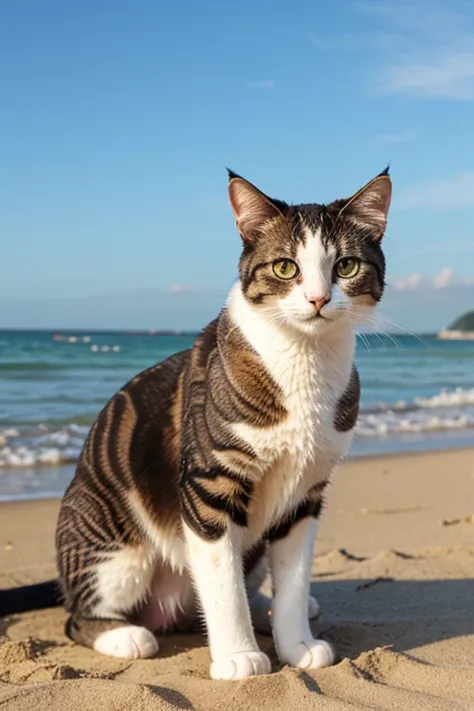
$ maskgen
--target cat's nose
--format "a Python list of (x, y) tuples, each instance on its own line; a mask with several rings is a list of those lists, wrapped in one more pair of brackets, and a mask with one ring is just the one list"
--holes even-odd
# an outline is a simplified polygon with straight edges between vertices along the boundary
[(306, 299), (307, 297), (308, 302), (314, 305), (318, 313), (319, 313), (326, 304), (330, 302), (330, 296), (324, 295), (324, 296), (312, 294), (306, 294)]

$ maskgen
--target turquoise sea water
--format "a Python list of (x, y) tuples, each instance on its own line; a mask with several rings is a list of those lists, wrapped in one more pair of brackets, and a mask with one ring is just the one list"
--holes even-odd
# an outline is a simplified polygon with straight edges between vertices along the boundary
[[(98, 412), (114, 392), (141, 370), (192, 344), (194, 335), (150, 335), (76, 334), (72, 339), (54, 340), (52, 333), (26, 332), (0, 332), (0, 497), (59, 495), (67, 485), (87, 431)], [(371, 334), (358, 341), (356, 357), (362, 383), (362, 405), (353, 451), (354, 455), (474, 445), (474, 341), (457, 342), (441, 341), (432, 336), (415, 337), (396, 334), (393, 338)]]

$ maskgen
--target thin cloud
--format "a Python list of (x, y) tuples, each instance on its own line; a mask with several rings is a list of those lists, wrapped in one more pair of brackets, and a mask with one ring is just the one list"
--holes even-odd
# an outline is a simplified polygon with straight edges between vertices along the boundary
[(275, 81), (273, 80), (260, 80), (256, 81), (248, 82), (247, 85), (249, 88), (266, 89), (271, 89), (275, 88)]
[(470, 287), (474, 286), (474, 280), (460, 278), (456, 276), (452, 268), (448, 267), (444, 267), (432, 278), (426, 278), (417, 272), (410, 275), (391, 279), (388, 283), (389, 288), (394, 291), (408, 291), (435, 290), (437, 291), (454, 287)]
[(373, 77), (375, 91), (379, 93), (407, 95), (413, 98), (443, 98), (455, 100), (474, 100), (474, 32), (466, 31), (471, 19), (463, 11), (463, 4), (422, 0), (398, 1), (371, 0), (354, 4), (356, 11), (366, 16), (375, 25), (373, 33), (374, 37), (387, 30), (399, 39), (385, 48), (376, 42), (385, 62)]
[(454, 277), (454, 273), (452, 269), (448, 267), (445, 267), (437, 274), (433, 281), (433, 287), (436, 289), (443, 289), (447, 287), (453, 283)]
[(373, 138), (374, 142), (381, 145), (398, 144), (402, 144), (407, 143), (412, 141), (419, 136), (419, 131), (411, 129), (399, 132), (378, 134)]
[(470, 53), (449, 53), (444, 56), (427, 58), (422, 63), (409, 63), (387, 67), (383, 73), (376, 87), (379, 93), (390, 94), (406, 94), (416, 98), (441, 98), (465, 100), (474, 100), (474, 52)]
[(359, 0), (353, 4), (357, 12), (377, 19), (389, 26), (391, 31), (416, 34), (429, 38), (446, 36), (447, 33), (452, 34), (459, 30), (462, 23), (462, 14), (453, 9), (455, 3), (439, 2), (435, 0), (398, 0), (394, 2), (390, 0)]
[(187, 294), (205, 293), (211, 291), (210, 287), (203, 285), (177, 284), (175, 284), (169, 287), (168, 291), (174, 294), (189, 293)]
[(409, 291), (417, 289), (420, 285), (422, 281), (421, 274), (415, 273), (404, 277), (400, 277), (394, 279), (389, 282), (389, 287), (390, 287), (397, 291)]
[(398, 202), (399, 208), (403, 209), (407, 209), (419, 207), (429, 207), (435, 209), (450, 209), (462, 207), (474, 206), (474, 172), (463, 172), (449, 178), (435, 180), (413, 187), (401, 195)]

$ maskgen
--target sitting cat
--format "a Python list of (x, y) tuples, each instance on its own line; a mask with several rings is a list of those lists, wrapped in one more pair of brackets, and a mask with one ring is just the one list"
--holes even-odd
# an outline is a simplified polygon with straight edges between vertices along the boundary
[[(69, 618), (66, 631), (72, 639), (105, 654), (131, 658), (155, 656), (159, 648), (154, 632), (193, 627), (199, 607), (204, 615), (211, 655), (210, 675), (215, 679), (237, 679), (270, 672), (270, 659), (258, 649), (253, 627), (266, 632), (270, 622), (280, 662), (307, 669), (333, 664), (334, 649), (325, 641), (313, 638), (308, 618), (317, 615), (317, 602), (308, 595), (314, 541), (325, 488), (334, 466), (347, 454), (358, 412), (360, 385), (354, 361), (356, 320), (373, 309), (383, 294), (385, 266), (381, 245), (391, 198), (391, 183), (387, 169), (350, 198), (324, 205), (312, 204), (290, 205), (267, 196), (250, 183), (229, 170), (229, 197), (243, 246), (239, 267), (240, 277), (219, 316), (205, 328), (192, 347), (143, 372), (122, 388), (101, 411), (87, 438), (73, 480), (64, 496), (57, 526), (57, 548), (61, 590)], [(258, 592), (269, 565), (273, 586), (272, 601)]]

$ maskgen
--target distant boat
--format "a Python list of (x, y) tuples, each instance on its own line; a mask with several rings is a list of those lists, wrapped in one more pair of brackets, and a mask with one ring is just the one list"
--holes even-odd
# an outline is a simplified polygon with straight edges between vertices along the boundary
[(439, 339), (448, 340), (474, 340), (474, 310), (459, 317), (447, 328), (440, 331), (437, 336)]
[(54, 333), (52, 337), (53, 340), (59, 342), (63, 342), (76, 343), (80, 341), (87, 343), (91, 342), (91, 337), (87, 335), (86, 336), (64, 335), (58, 333)]

